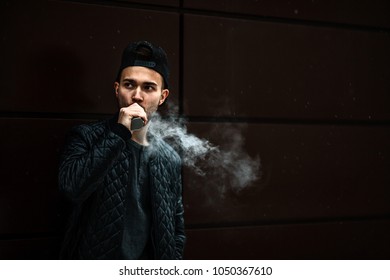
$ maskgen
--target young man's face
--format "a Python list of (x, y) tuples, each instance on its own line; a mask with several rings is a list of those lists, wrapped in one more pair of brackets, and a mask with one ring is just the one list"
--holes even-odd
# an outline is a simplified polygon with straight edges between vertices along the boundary
[(163, 78), (159, 73), (149, 68), (138, 66), (131, 66), (123, 69), (119, 83), (115, 82), (114, 86), (117, 99), (120, 108), (127, 107), (137, 102), (146, 112), (149, 118), (165, 100), (169, 94), (169, 89), (162, 89), (163, 85)]

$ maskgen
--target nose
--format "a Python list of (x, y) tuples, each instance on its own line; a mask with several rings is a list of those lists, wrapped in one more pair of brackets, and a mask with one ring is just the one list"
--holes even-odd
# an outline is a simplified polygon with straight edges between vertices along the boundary
[(132, 100), (135, 102), (138, 102), (143, 101), (141, 88), (139, 87), (137, 87), (134, 91), (132, 96)]

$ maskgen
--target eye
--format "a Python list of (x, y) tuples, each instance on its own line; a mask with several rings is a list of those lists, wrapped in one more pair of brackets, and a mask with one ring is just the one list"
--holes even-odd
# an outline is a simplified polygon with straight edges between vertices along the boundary
[(126, 82), (123, 82), (123, 86), (126, 88), (130, 89), (134, 87), (134, 84), (128, 81), (124, 81)]
[(145, 91), (156, 91), (156, 86), (152, 85), (145, 85), (144, 88)]

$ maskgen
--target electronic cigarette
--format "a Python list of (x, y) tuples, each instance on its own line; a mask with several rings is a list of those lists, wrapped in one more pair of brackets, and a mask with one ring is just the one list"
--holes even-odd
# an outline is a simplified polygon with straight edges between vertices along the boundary
[(136, 117), (131, 120), (131, 128), (132, 132), (134, 130), (138, 130), (142, 128), (145, 124), (143, 120), (139, 117)]

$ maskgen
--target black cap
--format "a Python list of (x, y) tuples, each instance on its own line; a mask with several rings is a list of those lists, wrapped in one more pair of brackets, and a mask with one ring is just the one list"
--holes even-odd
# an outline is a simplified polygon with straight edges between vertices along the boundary
[(123, 69), (130, 66), (141, 66), (152, 69), (159, 73), (162, 77), (164, 81), (164, 88), (168, 89), (169, 69), (168, 65), (167, 56), (165, 52), (161, 47), (152, 45), (150, 42), (145, 41), (141, 41), (137, 42), (131, 43), (124, 49), (122, 56), (120, 68), (117, 77), (118, 83)]

